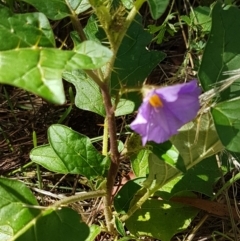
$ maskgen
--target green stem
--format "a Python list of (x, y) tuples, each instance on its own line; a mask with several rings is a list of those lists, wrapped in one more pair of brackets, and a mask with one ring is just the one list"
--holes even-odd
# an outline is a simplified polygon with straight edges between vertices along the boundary
[[(36, 165), (37, 176), (38, 182), (38, 188), (42, 190), (43, 188), (42, 178), (41, 173), (40, 167), (37, 163)], [(35, 131), (34, 130), (32, 134), (33, 140), (33, 145), (35, 149), (37, 146), (37, 136)], [(41, 195), (41, 200), (43, 204), (43, 198), (41, 194), (40, 197)]]
[(117, 143), (117, 133), (116, 126), (114, 109), (112, 105), (110, 93), (106, 84), (105, 83), (106, 88), (102, 89), (102, 94), (106, 111), (106, 117), (108, 125), (109, 136), (110, 140), (111, 156), (111, 160), (110, 167), (108, 172), (106, 188), (107, 190), (107, 194), (104, 200), (105, 207), (104, 209), (107, 227), (109, 232), (113, 232), (114, 228), (112, 221), (112, 214), (111, 207), (112, 201), (111, 196), (112, 198), (112, 192), (119, 165), (119, 155)]
[(106, 195), (106, 191), (102, 190), (98, 190), (96, 191), (92, 191), (84, 193), (76, 194), (72, 196), (70, 196), (56, 202), (51, 206), (49, 207), (59, 207), (64, 205), (68, 205), (75, 202), (82, 201), (88, 199), (90, 199), (104, 196)]
[(102, 145), (103, 143), (102, 148), (102, 155), (107, 156), (108, 152), (108, 120), (109, 119), (105, 118), (104, 123), (104, 127), (103, 140)]
[(70, 16), (72, 24), (74, 28), (77, 32), (81, 40), (82, 41), (83, 41), (87, 40), (86, 36), (84, 32), (80, 21), (79, 20), (77, 15), (75, 15), (75, 13)]
[(102, 94), (105, 106), (107, 117), (106, 117), (108, 125), (109, 136), (110, 140), (111, 162), (110, 167), (108, 172), (106, 188), (107, 188), (107, 195), (105, 196), (104, 203), (105, 208), (104, 210), (106, 221), (107, 227), (109, 232), (113, 232), (114, 228), (112, 221), (112, 212), (111, 208), (112, 202), (112, 192), (117, 174), (120, 162), (118, 149), (117, 142), (117, 134), (114, 109), (113, 104), (112, 106), (110, 91), (109, 87), (111, 78), (111, 74), (113, 69), (117, 54), (118, 50), (127, 31), (129, 27), (139, 10), (145, 0), (137, 0), (133, 8), (130, 12), (126, 18), (125, 23), (122, 29), (124, 29), (119, 34), (116, 40), (114, 36), (115, 33), (109, 32), (112, 30), (105, 29), (107, 35), (110, 42), (111, 49), (113, 53), (113, 55), (106, 69), (105, 76), (104, 80), (105, 88), (100, 87), (102, 90)]

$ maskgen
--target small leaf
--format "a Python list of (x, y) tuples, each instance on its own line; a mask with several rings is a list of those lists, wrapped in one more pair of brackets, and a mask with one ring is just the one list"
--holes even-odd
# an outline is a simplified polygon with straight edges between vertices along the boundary
[(48, 132), (48, 138), (51, 146), (55, 152), (59, 157), (64, 164), (68, 169), (69, 172), (77, 174), (81, 174), (85, 176), (90, 179), (95, 177), (102, 176), (108, 167), (108, 158), (100, 154), (94, 147), (91, 142), (89, 138), (76, 132), (65, 126), (56, 124), (49, 127)]
[(239, 109), (240, 103), (240, 99), (238, 98), (236, 99), (223, 102), (222, 102), (213, 107), (211, 111), (214, 121), (218, 135), (222, 143), (226, 148), (227, 149), (234, 152), (240, 152), (240, 145), (239, 147), (240, 139), (240, 113)]
[(101, 227), (97, 225), (93, 224), (90, 226), (89, 235), (85, 241), (95, 241), (97, 236), (101, 233)]
[(28, 230), (22, 234), (18, 233), (13, 237), (13, 240), (20, 241), (37, 241), (41, 240), (48, 241), (69, 241), (69, 234), (71, 237), (71, 241), (85, 241), (89, 234), (89, 229), (87, 225), (81, 221), (80, 217), (78, 213), (69, 208), (64, 208), (42, 211), (41, 215), (38, 216), (31, 222)]
[(115, 223), (115, 227), (118, 232), (121, 236), (126, 236), (126, 235), (123, 224), (118, 217), (115, 217), (114, 219)]
[(201, 30), (202, 33), (208, 33), (210, 31), (211, 27), (211, 19), (212, 19), (210, 15), (211, 14), (210, 11), (211, 11), (210, 7), (204, 6), (200, 6), (193, 9), (194, 15), (191, 11), (190, 18), (191, 16), (192, 22), (196, 25), (201, 26), (202, 29)]
[(149, 236), (158, 239), (162, 241), (170, 241), (173, 235), (186, 229), (199, 211), (194, 208), (189, 207), (183, 204), (176, 203), (169, 201), (151, 199), (146, 201), (142, 206), (140, 210), (139, 208), (126, 222), (126, 226), (131, 233), (137, 236), (143, 235), (144, 236)]
[(191, 19), (187, 16), (186, 15), (182, 15), (181, 17), (180, 15), (180, 20), (185, 22), (187, 25), (191, 26)]
[(74, 11), (76, 15), (80, 14), (80, 13), (84, 12), (90, 8), (91, 8), (91, 6), (89, 2), (89, 0), (68, 0), (69, 4), (67, 5), (71, 7), (71, 11)]
[(158, 1), (160, 0), (148, 0), (148, 2), (150, 9), (151, 14), (153, 19), (158, 20), (156, 19), (160, 18), (165, 11), (169, 3), (169, 0), (164, 0)]
[[(134, 102), (126, 99), (120, 99), (117, 106), (115, 113), (115, 116), (121, 116), (129, 114), (133, 112), (135, 106)], [(114, 104), (114, 99), (112, 101)]]
[(148, 159), (150, 152), (148, 149), (141, 149), (143, 150), (139, 150), (136, 154), (132, 154), (130, 157), (132, 168), (134, 173), (136, 177), (145, 177), (148, 173), (149, 172), (148, 165)]
[(105, 110), (101, 93), (98, 85), (84, 72), (80, 70), (76, 70), (72, 71), (65, 71), (63, 74), (63, 78), (74, 85), (76, 89), (75, 104), (79, 109), (81, 109), (91, 111), (105, 117)]
[[(75, 102), (76, 106), (80, 109), (91, 111), (105, 117), (106, 113), (104, 104), (101, 92), (98, 85), (84, 72), (80, 70), (76, 70), (72, 71), (65, 71), (63, 74), (63, 78), (74, 85), (76, 89), (76, 93)], [(132, 113), (132, 112), (134, 108), (134, 103), (131, 101), (124, 99), (120, 99), (115, 112), (115, 116), (119, 116), (128, 114)], [(112, 103), (116, 102), (115, 101), (112, 97)]]

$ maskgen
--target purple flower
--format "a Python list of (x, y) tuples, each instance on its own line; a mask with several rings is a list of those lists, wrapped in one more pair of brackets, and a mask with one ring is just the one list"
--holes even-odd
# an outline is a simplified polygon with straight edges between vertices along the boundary
[(172, 86), (154, 89), (151, 89), (144, 98), (142, 103), (138, 111), (136, 119), (132, 122), (130, 126), (132, 130), (133, 130), (142, 136), (142, 144), (145, 145), (147, 141), (153, 141), (157, 143), (161, 143), (168, 140), (173, 135), (177, 134), (179, 128), (196, 117), (198, 111), (200, 107), (199, 100), (198, 98), (201, 92), (196, 80), (193, 80), (187, 83), (179, 84)]

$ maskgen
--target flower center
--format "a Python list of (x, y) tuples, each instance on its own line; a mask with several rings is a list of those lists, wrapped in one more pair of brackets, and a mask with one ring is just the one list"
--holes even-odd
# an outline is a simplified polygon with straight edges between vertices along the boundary
[(163, 104), (160, 98), (157, 94), (153, 94), (149, 99), (149, 102), (151, 106), (156, 107), (163, 107)]

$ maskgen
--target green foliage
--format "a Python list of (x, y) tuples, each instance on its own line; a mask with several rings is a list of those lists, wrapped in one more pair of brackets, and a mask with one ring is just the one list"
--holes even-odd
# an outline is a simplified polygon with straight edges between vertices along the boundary
[(153, 19), (158, 19), (165, 11), (169, 3), (169, 0), (164, 0), (160, 1), (156, 0), (150, 0), (146, 1), (148, 2)]
[[(210, 35), (203, 55), (202, 62), (198, 75), (204, 90), (210, 90), (218, 82), (226, 79), (230, 75), (223, 75), (224, 71), (230, 70), (239, 69), (239, 47), (240, 33), (235, 29), (238, 29), (240, 25), (240, 10), (235, 7), (231, 7), (227, 9), (223, 9), (220, 3), (216, 3), (213, 9), (212, 14), (212, 26)], [(220, 93), (221, 100), (228, 100), (235, 97), (238, 97), (240, 92), (239, 81), (237, 81), (227, 89)]]
[(48, 137), (50, 145), (46, 145), (34, 148), (30, 154), (30, 158), (35, 162), (54, 172), (65, 173), (80, 174), (85, 176), (90, 179), (96, 177), (102, 176), (107, 168), (108, 166), (108, 158), (101, 155), (93, 146), (89, 138), (76, 132), (65, 126), (59, 125), (52, 125), (48, 130)]
[[(42, 211), (40, 215), (36, 216), (32, 221), (27, 227), (28, 228), (23, 234), (19, 232), (14, 236), (12, 240), (21, 241), (31, 240), (34, 241), (42, 240), (51, 241), (64, 241), (69, 239), (69, 233), (71, 236), (71, 240), (80, 241), (85, 241), (89, 233), (89, 229), (87, 225), (80, 220), (79, 216), (76, 212), (69, 208), (59, 208), (61, 209), (51, 210), (47, 209), (46, 211)], [(45, 232), (47, 228), (48, 232)]]
[[(63, 74), (63, 78), (71, 83), (75, 86), (76, 90), (75, 105), (80, 109), (91, 111), (100, 115), (104, 117), (106, 116), (103, 100), (101, 92), (97, 84), (87, 75), (83, 71), (77, 70), (69, 72), (65, 71)], [(133, 110), (135, 105), (132, 101), (124, 99), (120, 99), (117, 105), (115, 115), (118, 116), (125, 115), (131, 113), (132, 113)], [(112, 98), (112, 102), (114, 103), (116, 98)]]
[(143, 29), (142, 24), (142, 19), (138, 14), (130, 26), (123, 40), (118, 52), (114, 66), (114, 70), (112, 74), (111, 81), (112, 90), (118, 90), (122, 86), (126, 86), (129, 88), (133, 88), (139, 85), (139, 83), (142, 83), (151, 72), (154, 67), (165, 58), (165, 54), (159, 51), (150, 51), (146, 49), (146, 45), (151, 41), (152, 37), (148, 32)]
[[(169, 241), (174, 234), (180, 232), (188, 227), (192, 220), (198, 212), (196, 209), (185, 206), (182, 204), (174, 203), (170, 201), (167, 201), (151, 199), (146, 201), (141, 208), (134, 213), (126, 222), (126, 226), (130, 231), (130, 232), (136, 236), (150, 236), (159, 239), (163, 241)], [(181, 210), (181, 212), (178, 211)]]
[[(17, 49), (0, 52), (1, 63), (0, 70), (0, 78), (2, 83), (10, 84), (32, 92), (39, 95), (56, 104), (62, 104), (65, 102), (65, 98), (61, 76), (64, 69), (68, 70), (81, 68), (88, 69), (98, 68), (109, 60), (111, 53), (109, 50), (93, 42), (87, 42), (87, 41), (78, 46), (78, 48), (73, 51), (63, 51), (56, 49), (31, 48)], [(92, 57), (87, 54), (87, 51), (91, 53)], [(15, 66), (13, 72), (12, 70), (13, 66)], [(19, 58), (22, 61), (19, 63)], [(106, 51), (105, 54), (102, 52)]]
[(28, 188), (24, 184), (17, 181), (4, 178), (0, 178), (0, 207), (1, 211), (0, 216), (0, 227), (1, 233), (0, 233), (2, 237), (6, 238), (6, 236), (10, 236), (16, 233), (20, 230), (30, 221), (36, 216), (40, 214), (40, 210), (27, 207), (33, 205), (38, 205), (37, 200)]
[(239, 140), (240, 142), (240, 112), (238, 111), (240, 103), (240, 102), (239, 98), (231, 100), (222, 102), (218, 104), (212, 108), (212, 113), (218, 135), (224, 146), (230, 151), (236, 152), (240, 152)]
[(7, 8), (0, 5), (0, 14), (2, 18), (0, 25), (0, 39), (1, 43), (0, 50), (2, 51), (14, 49), (25, 48), (29, 47), (32, 48), (39, 46), (44, 47), (55, 47), (54, 35), (51, 27), (48, 20), (44, 14), (40, 13), (15, 14)]
[(161, 44), (163, 41), (167, 41), (168, 39), (168, 37), (166, 35), (167, 32), (170, 36), (174, 36), (174, 34), (178, 31), (179, 27), (178, 28), (177, 24), (172, 24), (170, 21), (174, 19), (176, 17), (175, 14), (176, 13), (172, 13), (168, 15), (167, 16), (165, 20), (164, 20), (163, 24), (162, 24), (158, 26), (154, 25), (150, 25), (148, 26), (150, 34), (156, 34), (156, 36), (152, 39), (155, 40), (157, 44)]
[[(211, 6), (192, 8), (190, 14), (180, 16), (181, 24), (176, 19), (177, 13), (172, 11), (172, 5), (162, 24), (149, 26), (150, 33), (144, 29), (143, 20), (139, 13), (144, 0), (118, 0), (111, 1), (83, 0), (54, 0), (50, 1), (36, 0), (22, 1), (2, 1), (0, 8), (1, 21), (0, 26), (0, 83), (13, 85), (32, 92), (55, 104), (63, 104), (66, 100), (62, 77), (75, 87), (76, 95), (71, 94), (71, 105), (65, 113), (69, 115), (74, 101), (77, 108), (93, 112), (105, 118), (103, 137), (96, 137), (102, 141), (97, 150), (93, 145), (91, 139), (63, 125), (53, 123), (48, 129), (48, 144), (36, 147), (30, 152), (30, 157), (33, 162), (55, 173), (83, 175), (91, 191), (66, 197), (47, 207), (40, 207), (35, 197), (23, 183), (5, 178), (0, 178), (0, 239), (6, 241), (22, 241), (49, 240), (68, 241), (70, 233), (73, 241), (82, 240), (93, 241), (103, 232), (111, 233), (115, 239), (124, 240), (138, 239), (143, 235), (166, 241), (170, 241), (172, 236), (188, 227), (199, 210), (169, 200), (176, 195), (194, 196), (192, 191), (202, 193), (213, 198), (213, 187), (220, 176), (233, 168), (228, 163), (227, 155), (222, 156), (222, 168), (218, 167), (214, 156), (229, 150), (238, 157), (240, 136), (239, 95), (239, 78), (222, 81), (238, 68), (239, 58), (239, 41), (240, 11), (235, 5), (223, 6), (218, 2), (214, 4), (211, 15)], [(202, 107), (194, 120), (184, 125), (169, 141), (159, 144), (149, 142), (143, 147), (139, 136), (132, 133), (123, 125), (117, 129), (115, 117), (130, 114), (139, 106), (140, 96), (132, 93), (140, 90), (145, 80), (151, 72), (166, 56), (163, 52), (147, 49), (150, 42), (154, 40), (159, 44), (167, 40), (165, 32), (173, 36), (183, 22), (189, 29), (189, 50), (204, 50), (198, 74), (204, 93), (200, 98)], [(87, 226), (76, 211), (65, 206), (81, 200), (97, 198), (104, 196), (104, 224)], [(120, 162), (124, 158), (131, 160), (131, 169), (137, 178), (127, 181), (113, 198), (113, 189)], [(56, 48), (53, 27), (57, 20), (72, 24), (63, 35), (67, 43), (67, 51)], [(169, 1), (147, 0), (152, 18), (157, 19), (161, 17), (169, 5)], [(84, 29), (81, 24), (82, 13), (91, 7), (92, 11), (89, 16)], [(132, 234), (127, 236), (125, 228)], [(205, 47), (206, 38), (209, 33), (209, 37)]]

